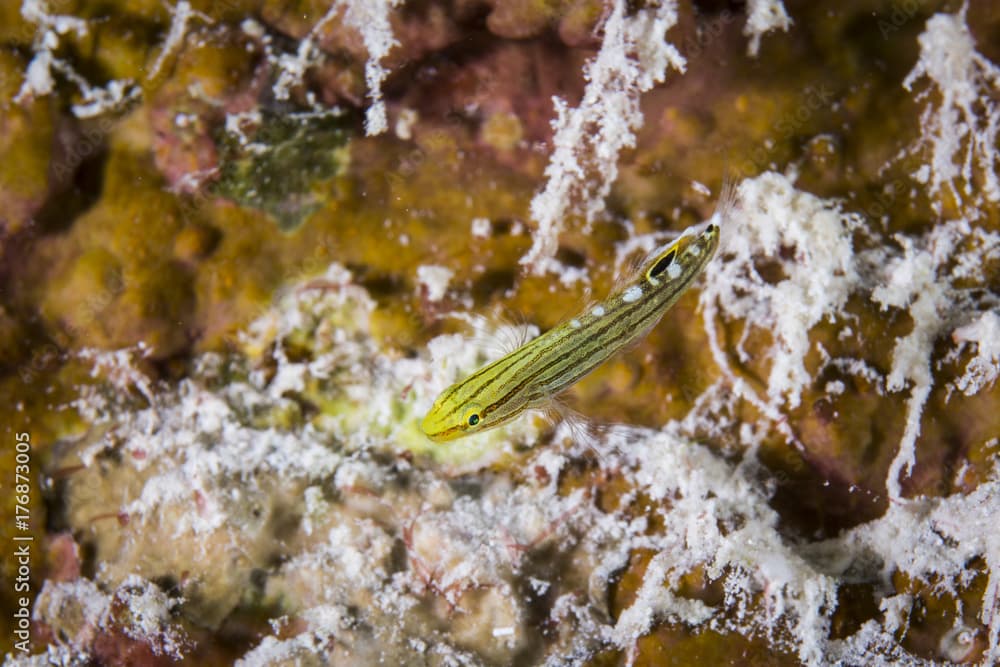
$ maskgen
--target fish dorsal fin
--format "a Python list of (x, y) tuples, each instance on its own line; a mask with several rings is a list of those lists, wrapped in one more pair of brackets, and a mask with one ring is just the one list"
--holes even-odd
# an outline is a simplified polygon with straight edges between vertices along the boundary
[(537, 330), (525, 322), (523, 317), (510, 309), (487, 316), (472, 312), (455, 311), (448, 316), (465, 323), (471, 330), (471, 339), (478, 347), (482, 348), (487, 356), (492, 359), (500, 358), (520, 347), (537, 335)]

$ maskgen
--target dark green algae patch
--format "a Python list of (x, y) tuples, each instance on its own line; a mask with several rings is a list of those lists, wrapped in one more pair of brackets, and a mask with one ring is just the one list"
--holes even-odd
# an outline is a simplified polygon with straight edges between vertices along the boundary
[(215, 143), (221, 147), (219, 158), (220, 168), (218, 180), (210, 186), (210, 193), (229, 199), (243, 207), (266, 212), (274, 219), (282, 231), (292, 232), (310, 216), (320, 210), (333, 178), (345, 170), (348, 159), (346, 145), (349, 135), (346, 121), (333, 111), (329, 116), (297, 115), (293, 112), (270, 111), (254, 118), (246, 128), (240, 126), (239, 133), (224, 131), (218, 134)]
[[(916, 38), (933, 12), (958, 10), (957, 3), (919, 3), (910, 14), (889, 2), (786, 3), (796, 23), (789, 32), (767, 34), (758, 60), (744, 57), (743, 14), (715, 3), (682, 3), (680, 25), (667, 34), (689, 58), (688, 71), (643, 97), (644, 124), (635, 149), (625, 152), (606, 216), (585, 233), (575, 219), (560, 240), (560, 261), (588, 269), (593, 283), (563, 286), (556, 276), (526, 276), (518, 263), (530, 244), (529, 201), (544, 179), (554, 93), (578, 102), (583, 86), (579, 68), (598, 46), (591, 30), (602, 13), (596, 2), (463, 4), (464, 10), (433, 2), (407, 4), (396, 25), (410, 29), (388, 61), (389, 134), (363, 137), (364, 51), (348, 30), (332, 31), (322, 41), (330, 59), (280, 107), (269, 99), (270, 72), (261, 59), (245, 56), (252, 39), (237, 28), (250, 15), (283, 40), (302, 38), (321, 8), (309, 3), (191, 3), (216, 22), (193, 25), (188, 39), (153, 81), (145, 77), (170, 24), (162, 4), (65, 3), (58, 10), (94, 19), (88, 37), (69, 36), (58, 54), (94, 81), (132, 77), (142, 91), (138, 103), (93, 119), (75, 119), (68, 109), (79, 95), (62, 79), (54, 95), (15, 104), (34, 33), (10, 2), (0, 9), (0, 227), (3, 291), (0, 297), (0, 408), (8, 442), (17, 431), (31, 432), (37, 470), (59, 470), (58, 445), (79, 436), (88, 426), (66, 406), (89, 384), (108, 389), (74, 358), (82, 348), (115, 349), (145, 343), (153, 351), (142, 367), (152, 377), (170, 382), (189, 375), (193, 357), (208, 350), (236, 355), (235, 333), (266, 309), (278, 291), (319, 274), (331, 261), (346, 265), (377, 302), (371, 330), (382, 345), (400, 355), (416, 354), (433, 336), (460, 328), (441, 315), (470, 303), (475, 312), (514, 311), (544, 330), (614, 284), (614, 243), (626, 239), (625, 220), (639, 233), (681, 229), (709, 214), (714, 202), (689, 184), (696, 179), (716, 192), (726, 173), (746, 177), (795, 163), (800, 187), (864, 213), (888, 244), (893, 233), (919, 234), (934, 225), (928, 200), (899, 196), (915, 167), (911, 158), (892, 159), (918, 136), (917, 105), (899, 84), (917, 58)], [(774, 432), (759, 453), (778, 479), (773, 501), (790, 535), (826, 537), (885, 513), (885, 476), (905, 423), (905, 393), (884, 394), (861, 380), (824, 372), (785, 416), (804, 448), (796, 451)], [(717, 377), (692, 291), (639, 346), (593, 373), (572, 392), (576, 409), (597, 420), (656, 425), (683, 417)], [(988, 475), (1000, 427), (1000, 395), (996, 386), (973, 397), (948, 396), (946, 386), (963, 365), (941, 363), (923, 419), (916, 469), (903, 485), (907, 495), (945, 496), (973, 488)], [(704, 655), (752, 664), (796, 662), (755, 640), (661, 623), (636, 646), (636, 664), (691, 664)], [(865, 298), (848, 304), (858, 337), (844, 341), (824, 322), (810, 334), (833, 356), (860, 356), (884, 375), (891, 366), (892, 341), (912, 327), (905, 312), (883, 312)], [(951, 624), (953, 608), (921, 583), (897, 582), (929, 619), (899, 639), (915, 655), (936, 660), (937, 640)], [(35, 484), (32, 529), (40, 544), (52, 544), (66, 528), (85, 544), (87, 535), (64, 522), (64, 498)], [(198, 644), (241, 655), (266, 612), (252, 598), (237, 608), (229, 635), (198, 634)], [(968, 21), (985, 56), (1000, 61), (1000, 11), (989, 2), (971, 2)], [(875, 595), (875, 582), (859, 582), (844, 601), (836, 623), (854, 628), (880, 612), (863, 601)], [(416, 267), (442, 265), (455, 272), (444, 301), (431, 301), (416, 283)], [(633, 554), (612, 591), (612, 614), (633, 593), (648, 556)], [(749, 340), (740, 376), (760, 387), (767, 370), (766, 340)], [(567, 476), (564, 491), (600, 484), (608, 497), (620, 493), (596, 466), (581, 465), (579, 477)], [(224, 126), (225, 113), (261, 111), (242, 142)], [(65, 553), (51, 548), (33, 583), (65, 568)], [(305, 102), (308, 93), (342, 109), (336, 116), (311, 116)], [(976, 224), (1000, 232), (1000, 210), (993, 205)], [(986, 266), (985, 290), (1000, 291), (1000, 266)], [(760, 421), (755, 408), (741, 403), (733, 423)], [(711, 599), (714, 583), (698, 580), (689, 595)], [(486, 237), (470, 237), (471, 221), (490, 220)], [(740, 323), (728, 323), (722, 334), (731, 343), (741, 336)], [(592, 664), (617, 664), (623, 655), (611, 650)], [(833, 379), (848, 386), (834, 397), (822, 388)], [(958, 203), (945, 201), (944, 220), (960, 214)], [(395, 127), (404, 110), (415, 112), (403, 132)], [(730, 443), (718, 438), (705, 444), (725, 453)], [(0, 539), (10, 541), (10, 523), (4, 521)], [(4, 614), (14, 602), (3, 590)], [(96, 570), (84, 551), (82, 568)]]

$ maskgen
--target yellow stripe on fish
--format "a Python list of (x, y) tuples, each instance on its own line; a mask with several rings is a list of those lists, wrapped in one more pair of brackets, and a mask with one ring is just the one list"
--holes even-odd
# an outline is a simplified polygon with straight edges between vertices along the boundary
[(688, 230), (673, 242), (650, 254), (632, 278), (625, 282), (623, 288), (575, 317), (564, 322), (443, 391), (422, 422), (422, 430), (433, 441), (444, 442), (499, 426), (512, 420), (526, 410), (543, 407), (555, 396), (575, 383), (613, 355), (645, 336), (701, 272), (719, 246), (719, 229), (716, 215), (703, 230), (694, 233)]

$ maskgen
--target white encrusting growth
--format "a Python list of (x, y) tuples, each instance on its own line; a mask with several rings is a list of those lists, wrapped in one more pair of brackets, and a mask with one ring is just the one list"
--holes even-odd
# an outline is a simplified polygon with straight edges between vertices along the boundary
[(355, 28), (360, 32), (369, 56), (365, 64), (365, 73), (370, 103), (366, 110), (365, 129), (369, 136), (380, 134), (387, 129), (386, 111), (382, 95), (382, 84), (389, 72), (381, 62), (385, 57), (398, 43), (393, 34), (390, 19), (391, 10), (400, 4), (403, 0), (335, 0), (334, 6), (344, 6), (344, 19), (347, 24)]
[[(185, 634), (173, 621), (174, 612), (181, 604), (181, 600), (169, 597), (156, 585), (137, 575), (130, 575), (110, 594), (106, 593), (91, 580), (84, 578), (59, 583), (45, 582), (34, 606), (33, 620), (45, 622), (72, 646), (86, 645), (99, 635), (118, 631), (149, 646), (155, 655), (165, 655), (180, 661), (189, 645)], [(127, 616), (117, 613), (115, 607), (127, 609)]]
[(54, 57), (53, 52), (59, 45), (61, 35), (73, 31), (79, 36), (87, 35), (89, 29), (86, 21), (76, 17), (50, 14), (46, 0), (23, 0), (21, 7), (22, 17), (28, 22), (37, 25), (33, 48), (34, 54), (25, 74), (25, 79), (13, 101), (20, 104), (36, 97), (48, 95), (54, 88), (53, 70), (66, 65)]
[[(329, 288), (296, 290), (252, 325), (240, 343), (251, 359), (271, 355), (251, 365), (248, 379), (211, 380), (224, 364), (211, 354), (198, 361), (196, 376), (172, 390), (152, 394), (156, 406), (140, 409), (99, 401), (90, 413), (103, 434), (83, 454), (93, 465), (70, 480), (70, 517), (85, 526), (100, 512), (124, 511), (130, 521), (113, 529), (98, 581), (59, 585), (64, 604), (91, 604), (82, 618), (101, 619), (110, 591), (123, 586), (133, 565), (159, 557), (158, 541), (146, 539), (152, 525), (195, 560), (191, 580), (213, 582), (224, 604), (236, 605), (255, 567), (267, 573), (266, 595), (293, 605), (283, 611), (293, 624), (264, 639), (238, 662), (246, 667), (323, 658), (406, 664), (430, 653), (460, 663), (508, 663), (536, 641), (528, 610), (541, 602), (524, 591), (543, 591), (552, 601), (542, 663), (555, 664), (614, 645), (626, 651), (662, 621), (762, 638), (811, 665), (867, 662), (881, 655), (907, 656), (891, 633), (905, 627), (913, 599), (893, 593), (891, 575), (897, 571), (946, 591), (965, 590), (971, 560), (984, 559), (988, 579), (980, 612), (995, 660), (1000, 545), (989, 523), (1000, 509), (1000, 471), (970, 494), (932, 501), (899, 499), (883, 517), (823, 543), (788, 537), (769, 501), (770, 481), (752, 452), (759, 442), (754, 427), (737, 429), (742, 460), (734, 463), (692, 440), (689, 433), (729, 433), (735, 397), (717, 382), (688, 417), (659, 429), (616, 427), (587, 443), (587, 452), (643, 496), (641, 516), (629, 502), (603, 509), (589, 488), (566, 493), (559, 482), (563, 470), (586, 452), (582, 446), (549, 447), (526, 453), (513, 472), (503, 467), (453, 483), (453, 463), (441, 468), (385, 454), (416, 439), (414, 424), (443, 385), (481, 364), (483, 351), (458, 335), (439, 336), (418, 358), (406, 359), (375, 344), (367, 326), (375, 302), (336, 265), (323, 278)], [(169, 605), (184, 605), (185, 615), (208, 613), (147, 585), (124, 598), (143, 637), (185, 653)], [(883, 615), (844, 640), (828, 638), (841, 584), (859, 578), (884, 582)], [(638, 549), (652, 554), (632, 602), (611, 622), (604, 606), (610, 584)], [(299, 425), (256, 427), (245, 420), (292, 409), (307, 395), (339, 403), (337, 411)], [(802, 194), (782, 190), (772, 175), (741, 190), (798, 203), (790, 209), (769, 208), (772, 214), (826, 216), (831, 210)], [(148, 385), (124, 355), (109, 361), (95, 355), (99, 373), (130, 387)], [(675, 592), (694, 575), (719, 582), (725, 593), (713, 606)], [(514, 442), (536, 442), (537, 434), (510, 426), (488, 450), (493, 457)], [(994, 315), (984, 314), (961, 329), (961, 337), (988, 336)], [(295, 362), (282, 353), (286, 341), (307, 342), (313, 354)], [(288, 501), (301, 508), (300, 526), (282, 524)], [(723, 235), (745, 211), (750, 196), (724, 223)], [(84, 652), (88, 636), (69, 633), (72, 648)], [(95, 454), (110, 447), (120, 453), (97, 466)], [(102, 483), (117, 464), (125, 484)], [(276, 542), (283, 546), (281, 566), (270, 560)], [(55, 607), (48, 603), (40, 611), (57, 623)], [(240, 553), (238, 568), (223, 555)], [(437, 603), (447, 617), (430, 616)], [(546, 559), (531, 557), (544, 547)], [(562, 443), (563, 426), (552, 439)]]
[(921, 116), (922, 138), (909, 152), (919, 156), (924, 149), (930, 149), (929, 162), (916, 169), (913, 174), (917, 181), (928, 186), (936, 211), (942, 213), (941, 195), (946, 191), (952, 195), (963, 214), (978, 218), (978, 208), (985, 202), (1000, 202), (1000, 107), (995, 96), (1000, 86), (1000, 68), (976, 51), (974, 39), (966, 23), (967, 4), (956, 14), (937, 13), (928, 20), (925, 30), (919, 37), (920, 59), (902, 84), (910, 91), (917, 82), (927, 78), (931, 86), (917, 95), (917, 100), (926, 100)]
[(792, 23), (783, 4), (782, 0), (749, 0), (747, 4), (747, 20), (742, 33), (749, 37), (748, 54), (755, 57), (758, 55), (761, 37), (768, 32), (778, 29), (786, 32)]
[(531, 202), (531, 216), (537, 224), (532, 246), (520, 262), (536, 273), (544, 273), (549, 267), (547, 261), (554, 257), (567, 214), (579, 213), (589, 222), (605, 210), (605, 199), (618, 173), (617, 161), (622, 150), (635, 145), (635, 132), (641, 127), (643, 120), (639, 104), (639, 96), (665, 78), (668, 66), (683, 72), (686, 62), (676, 48), (665, 40), (665, 34), (677, 21), (676, 0), (659, 0), (630, 16), (626, 15), (627, 0), (614, 0), (603, 27), (604, 37), (598, 55), (585, 66), (584, 75), (587, 83), (582, 101), (576, 108), (569, 108), (563, 99), (555, 98), (554, 149), (545, 173), (547, 180), (543, 189)]
[[(243, 22), (242, 27), (246, 33), (259, 39), (277, 72), (273, 93), (278, 100), (289, 100), (292, 87), (300, 84), (310, 68), (323, 61), (324, 54), (320, 47), (324, 32), (338, 21), (357, 30), (368, 53), (365, 72), (369, 103), (366, 109), (365, 129), (368, 135), (380, 134), (387, 129), (388, 123), (381, 89), (389, 70), (381, 63), (398, 42), (393, 34), (390, 16), (402, 0), (335, 0), (326, 12), (299, 42), (294, 53), (274, 54), (273, 43), (260, 24), (250, 19)], [(74, 115), (84, 118), (123, 108), (140, 97), (142, 91), (131, 80), (112, 80), (102, 85), (93, 85), (66, 61), (55, 56), (63, 35), (73, 31), (80, 38), (89, 32), (88, 22), (78, 17), (50, 13), (47, 0), (22, 0), (21, 12), (26, 21), (37, 25), (32, 60), (28, 66), (24, 81), (13, 100), (19, 104), (50, 94), (55, 86), (54, 73), (59, 73), (75, 85), (83, 99), (72, 107)], [(148, 68), (146, 77), (153, 80), (162, 73), (169, 57), (181, 48), (194, 19), (210, 24), (210, 17), (194, 9), (188, 0), (180, 0), (170, 9), (172, 19), (164, 41)]]
[[(860, 558), (872, 558), (881, 565), (880, 579), (890, 588), (892, 579), (898, 572), (931, 586), (937, 591), (957, 595), (973, 574), (968, 564), (978, 558), (985, 559), (987, 580), (981, 601), (980, 619), (987, 630), (987, 650), (982, 664), (995, 664), (1000, 658), (1000, 533), (994, 528), (1000, 505), (1000, 462), (996, 462), (990, 477), (968, 495), (958, 494), (945, 498), (928, 498), (892, 503), (883, 517), (848, 531), (840, 537), (810, 547), (811, 557), (839, 576), (858, 564)], [(891, 633), (909, 623), (908, 614), (914, 602), (907, 594), (884, 599), (884, 607), (897, 609), (886, 617), (885, 631)]]
[(179, 0), (171, 10), (172, 14), (172, 21), (165, 41), (147, 74), (147, 79), (154, 79), (159, 76), (166, 60), (171, 54), (181, 47), (191, 21), (196, 18), (210, 23), (210, 18), (200, 12), (193, 10), (189, 2), (185, 0)]
[[(718, 312), (725, 317), (743, 319), (747, 324), (743, 338), (736, 348), (742, 362), (748, 359), (741, 346), (752, 328), (773, 332), (773, 340), (767, 351), (770, 367), (767, 377), (767, 397), (773, 403), (797, 407), (803, 389), (813, 378), (803, 363), (810, 348), (809, 331), (822, 319), (840, 311), (860, 281), (851, 236), (851, 225), (858, 222), (835, 205), (795, 189), (790, 178), (770, 171), (754, 179), (744, 180), (739, 187), (739, 211), (734, 215), (728, 215), (722, 226), (720, 259), (708, 264), (701, 302), (710, 324)], [(765, 258), (781, 267), (781, 278), (765, 279), (757, 270), (757, 258)], [(730, 365), (717, 355), (717, 360), (724, 369)], [(714, 328), (709, 324), (709, 335), (714, 340)]]
[[(985, 642), (981, 664), (1000, 663), (1000, 534), (992, 527), (1000, 511), (1000, 462), (978, 465), (975, 487), (957, 470), (955, 492), (947, 498), (904, 498), (899, 480), (915, 461), (922, 415), (942, 368), (951, 363), (962, 374), (947, 386), (954, 401), (992, 389), (1000, 372), (1000, 297), (984, 287), (983, 267), (1000, 260), (1000, 236), (958, 218), (888, 245), (838, 204), (797, 190), (788, 176), (768, 173), (741, 183), (738, 206), (718, 214), (723, 246), (701, 284), (708, 345), (724, 376), (697, 398), (690, 414), (659, 429), (613, 427), (584, 447), (560, 445), (570, 427), (559, 426), (550, 447), (531, 451), (539, 436), (532, 424), (516, 423), (479, 442), (472, 465), (455, 461), (458, 450), (428, 449), (415, 424), (441, 389), (483, 363), (486, 350), (458, 335), (439, 336), (412, 359), (378, 345), (368, 325), (375, 302), (337, 265), (323, 279), (328, 288), (295, 290), (251, 326), (231, 359), (205, 354), (190, 377), (171, 387), (157, 386), (133, 364), (132, 351), (82, 353), (104, 385), (83, 391), (74, 408), (92, 427), (64, 501), (74, 534), (94, 539), (100, 567), (92, 579), (46, 583), (34, 610), (66, 643), (37, 660), (69, 665), (87, 655), (115, 605), (127, 610), (123, 633), (177, 659), (188, 650), (174, 611), (213, 625), (237, 606), (260, 572), (267, 581), (260, 593), (288, 618), (237, 663), (246, 667), (286, 662), (506, 664), (531, 652), (545, 665), (582, 661), (611, 645), (628, 652), (662, 621), (756, 638), (809, 664), (920, 663), (902, 647), (919, 595), (898, 589), (899, 574), (925, 590), (979, 605), (939, 643), (942, 658), (959, 662)], [(821, 379), (825, 368), (866, 380), (880, 392), (906, 392), (904, 435), (887, 475), (887, 514), (821, 543), (793, 534), (769, 502), (774, 483), (755, 456), (768, 422), (794, 442), (787, 416), (809, 390), (849, 395), (848, 381)], [(525, 264), (549, 269), (563, 214), (575, 206), (589, 218), (601, 210), (619, 154), (639, 125), (637, 96), (682, 62), (662, 36), (676, 19), (667, 0), (627, 17), (623, 0), (611, 7), (600, 54), (588, 66), (588, 90), (577, 110), (558, 102), (559, 124), (548, 184), (532, 205), (539, 229)], [(997, 107), (986, 93), (997, 85), (996, 68), (975, 52), (963, 13), (933, 16), (921, 40), (921, 60), (906, 85), (927, 77), (941, 94), (941, 106), (923, 111), (924, 142), (932, 148), (932, 164), (918, 172), (936, 197), (945, 190), (974, 205), (996, 201)], [(913, 321), (895, 341), (886, 377), (868, 359), (832, 359), (810, 336), (826, 320), (847, 339), (864, 330), (845, 309), (851, 294)], [(386, 16), (395, 2), (354, 2), (334, 5), (377, 14), (368, 24), (369, 132), (384, 127), (381, 60), (394, 43)], [(45, 31), (31, 63), (22, 98), (50, 93), (58, 36), (83, 24), (48, 15), (41, 0), (25, 0), (21, 10)], [(843, 639), (830, 639), (841, 585), (871, 580), (879, 614)], [(600, 487), (564, 490), (560, 476), (589, 454), (630, 489), (617, 507), (597, 502)], [(195, 595), (174, 599), (133, 571), (151, 563), (191, 574)], [(761, 34), (789, 23), (781, 2), (750, 1), (747, 29), (754, 52)], [(751, 335), (764, 337), (764, 396), (738, 373), (728, 354), (754, 365), (743, 346)], [(639, 576), (634, 599), (613, 619), (607, 611), (608, 587), (624, 572)], [(315, 44), (331, 9), (287, 64), (287, 85), (320, 55)], [(452, 276), (444, 267), (422, 266), (416, 277), (431, 302), (442, 299)], [(716, 582), (724, 592), (716, 605), (680, 595), (677, 589), (696, 579)], [(722, 349), (719, 320), (740, 320), (745, 334), (732, 351)], [(620, 248), (651, 250), (663, 242), (655, 233), (627, 239)], [(739, 398), (750, 402), (764, 417), (759, 423), (737, 421)], [(440, 466), (398, 455), (403, 448), (439, 456)], [(724, 457), (698, 442), (706, 436), (733, 446)], [(484, 473), (482, 467), (502, 456), (524, 458)], [(640, 576), (629, 559), (638, 552), (651, 555)], [(488, 222), (473, 221), (473, 236), (488, 235)], [(549, 632), (540, 640), (535, 625), (540, 612)], [(157, 63), (178, 43), (169, 35)], [(935, 348), (954, 345), (936, 360)]]
[(339, 18), (344, 10), (343, 0), (334, 1), (327, 11), (311, 29), (308, 34), (299, 41), (295, 54), (281, 54), (276, 57), (269, 53), (278, 71), (277, 79), (271, 89), (278, 100), (288, 100), (291, 96), (291, 89), (302, 82), (308, 69), (321, 59), (322, 53), (317, 43), (323, 31), (329, 25)]
[[(677, 5), (675, 0), (658, 0), (628, 16), (626, 0), (614, 0), (603, 26), (604, 35), (599, 54), (585, 66), (584, 74), (587, 84), (581, 104), (570, 109), (562, 99), (554, 98), (556, 117), (552, 123), (555, 130), (554, 148), (545, 172), (546, 185), (531, 201), (531, 215), (537, 226), (532, 246), (520, 262), (534, 273), (558, 272), (552, 262), (567, 215), (581, 214), (588, 225), (605, 210), (605, 200), (618, 174), (618, 158), (623, 149), (635, 146), (635, 133), (644, 124), (638, 101), (641, 95), (665, 79), (668, 67), (684, 73), (687, 61), (665, 37), (665, 33), (677, 23)], [(787, 31), (792, 23), (781, 0), (749, 0), (744, 32), (750, 39), (747, 51), (756, 57), (762, 35), (776, 29)], [(700, 193), (708, 188), (695, 180), (692, 185)]]
[(971, 227), (965, 220), (939, 224), (924, 239), (916, 240), (900, 235), (896, 237), (903, 249), (902, 255), (879, 261), (882, 282), (873, 289), (871, 297), (884, 308), (892, 307), (907, 309), (914, 321), (913, 329), (895, 342), (890, 372), (885, 381), (888, 391), (900, 391), (909, 387), (905, 428), (899, 450), (890, 467), (887, 482), (890, 498), (900, 497), (899, 473), (910, 473), (916, 459), (916, 446), (923, 411), (934, 385), (932, 362), (934, 344), (941, 336), (949, 336), (979, 310), (1000, 305), (1000, 298), (961, 286), (963, 282), (980, 274), (982, 265), (992, 259), (1000, 259), (1000, 236)]
[(976, 346), (976, 354), (968, 363), (962, 376), (954, 382), (954, 387), (968, 397), (993, 386), (1000, 374), (1000, 311), (986, 311), (978, 318), (966, 325), (955, 329), (952, 335), (953, 341), (961, 346), (965, 344), (972, 344)]
[[(852, 232), (862, 230), (860, 218), (809, 194), (796, 191), (787, 177), (771, 173), (741, 183), (739, 213), (728, 217), (723, 227), (720, 260), (709, 265), (701, 299), (706, 315), (708, 341), (714, 357), (739, 393), (771, 419), (781, 420), (780, 405), (798, 406), (803, 389), (811, 382), (816, 371), (806, 368), (805, 359), (812, 348), (809, 331), (824, 319), (842, 318), (849, 294), (860, 292), (883, 308), (903, 308), (914, 318), (913, 330), (895, 341), (891, 368), (883, 386), (890, 392), (908, 391), (904, 432), (886, 478), (890, 498), (901, 498), (900, 475), (912, 471), (923, 411), (934, 385), (932, 358), (935, 342), (1000, 304), (999, 297), (963, 284), (982, 278), (982, 266), (1000, 257), (1000, 236), (958, 221), (938, 225), (923, 238), (897, 236), (901, 254), (881, 245), (859, 252), (853, 248)], [(771, 333), (766, 400), (734, 373), (719, 344), (714, 324), (717, 315), (744, 320), (744, 333), (735, 348), (741, 362), (750, 361), (742, 346), (753, 329)], [(996, 378), (986, 357), (981, 363), (970, 363), (970, 381), (958, 380), (955, 386), (972, 387), (973, 378)], [(762, 256), (779, 269), (779, 276), (765, 279), (756, 269)], [(962, 330), (976, 335), (989, 330), (985, 324)], [(992, 355), (992, 346), (986, 345), (984, 355)], [(845, 360), (827, 362), (842, 365)]]
[(292, 88), (302, 82), (309, 68), (322, 61), (323, 53), (319, 46), (323, 33), (338, 20), (358, 31), (368, 53), (365, 65), (365, 73), (370, 103), (366, 110), (365, 128), (368, 135), (376, 135), (386, 131), (388, 124), (382, 93), (382, 84), (389, 72), (381, 62), (398, 43), (393, 34), (390, 18), (393, 8), (399, 5), (402, 0), (334, 0), (327, 11), (299, 43), (295, 53), (271, 56), (280, 72), (273, 88), (275, 96), (282, 100), (290, 98)]
[(34, 54), (25, 74), (24, 80), (13, 101), (19, 104), (25, 104), (38, 97), (45, 96), (53, 92), (55, 84), (54, 73), (58, 73), (70, 81), (77, 88), (82, 100), (71, 107), (73, 114), (79, 118), (87, 118), (109, 111), (122, 109), (140, 96), (140, 91), (130, 80), (112, 80), (101, 86), (94, 85), (72, 67), (70, 63), (53, 55), (60, 45), (62, 36), (74, 32), (79, 39), (89, 34), (88, 22), (75, 16), (51, 14), (46, 0), (22, 0), (21, 13), (26, 21), (36, 25), (33, 48)]

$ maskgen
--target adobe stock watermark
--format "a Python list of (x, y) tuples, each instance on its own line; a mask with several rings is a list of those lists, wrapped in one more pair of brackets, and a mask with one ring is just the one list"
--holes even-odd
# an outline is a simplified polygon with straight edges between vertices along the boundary
[(700, 59), (705, 53), (709, 46), (725, 33), (725, 28), (736, 20), (737, 14), (726, 8), (696, 28), (694, 35), (686, 34), (679, 44), (679, 49), (687, 61), (689, 68), (695, 60)]
[(907, 23), (913, 19), (920, 10), (924, 8), (926, 0), (898, 0), (892, 3), (887, 17), (880, 14), (877, 23), (879, 31), (883, 39), (888, 39), (890, 35), (898, 31)]
[(14, 434), (13, 456), (14, 496), (13, 528), (11, 557), (14, 565), (13, 592), (14, 609), (12, 617), (13, 644), (16, 650), (26, 653), (30, 650), (31, 602), (31, 568), (33, 556), (32, 548), (34, 537), (31, 531), (31, 452), (32, 446), (30, 434), (22, 431)]
[(836, 98), (835, 91), (824, 83), (819, 84), (807, 86), (803, 92), (803, 99), (795, 108), (772, 123), (773, 135), (760, 145), (753, 149), (748, 157), (740, 166), (739, 172), (742, 177), (749, 177), (757, 175), (771, 168), (774, 147), (800, 133), (820, 110), (829, 109)]

